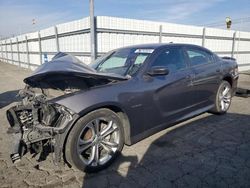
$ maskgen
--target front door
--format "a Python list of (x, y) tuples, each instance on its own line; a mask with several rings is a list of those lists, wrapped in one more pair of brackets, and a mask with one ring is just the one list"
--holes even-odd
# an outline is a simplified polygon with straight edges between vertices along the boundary
[[(189, 112), (190, 108), (192, 108), (194, 99), (194, 93), (192, 85), (193, 71), (188, 66), (183, 52), (182, 47), (175, 46), (177, 47), (167, 47), (161, 50), (152, 62), (151, 67), (162, 66), (167, 67), (170, 74), (154, 76), (149, 79), (145, 79), (145, 83), (143, 84), (149, 85), (150, 90), (147, 95), (148, 97), (147, 108), (143, 110), (145, 110), (147, 114), (151, 114), (147, 117), (147, 121), (146, 123), (148, 128), (153, 125), (157, 124), (157, 125), (174, 121), (180, 119)], [(148, 121), (149, 119), (152, 121)]]

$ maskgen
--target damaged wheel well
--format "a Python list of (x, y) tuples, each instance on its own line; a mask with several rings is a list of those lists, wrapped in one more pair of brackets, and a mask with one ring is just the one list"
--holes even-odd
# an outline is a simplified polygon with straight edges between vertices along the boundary
[(227, 76), (222, 79), (226, 81), (228, 82), (229, 82), (229, 83), (232, 87), (233, 79), (229, 76)]
[(79, 119), (84, 116), (93, 111), (100, 109), (107, 109), (111, 110), (117, 114), (122, 122), (122, 124), (124, 131), (124, 140), (126, 145), (131, 145), (130, 128), (130, 124), (129, 119), (126, 113), (120, 108), (114, 105), (105, 105), (107, 106), (102, 106), (95, 109), (93, 109), (84, 114), (85, 115), (79, 116), (79, 117), (75, 122), (68, 130), (64, 136), (64, 139), (61, 140), (64, 140), (63, 145), (63, 156), (64, 160), (67, 164), (71, 166), (71, 165), (67, 160), (66, 156), (65, 155), (65, 149), (69, 134), (70, 134), (71, 130)]
[(129, 119), (127, 115), (122, 109), (118, 107), (113, 105), (108, 105), (110, 106), (105, 106), (101, 108), (106, 108), (111, 110), (115, 112), (119, 117), (121, 119), (124, 131), (124, 136), (126, 146), (127, 145), (131, 145), (130, 134), (130, 124)]

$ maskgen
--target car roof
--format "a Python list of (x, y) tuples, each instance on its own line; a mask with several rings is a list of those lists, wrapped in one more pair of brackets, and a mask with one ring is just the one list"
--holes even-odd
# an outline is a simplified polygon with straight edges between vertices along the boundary
[(163, 47), (179, 46), (186, 47), (184, 46), (189, 47), (194, 47), (198, 48), (208, 51), (212, 52), (211, 51), (201, 46), (192, 44), (180, 43), (150, 43), (148, 44), (140, 44), (128, 46), (125, 46), (117, 49), (135, 48), (142, 48), (157, 49)]

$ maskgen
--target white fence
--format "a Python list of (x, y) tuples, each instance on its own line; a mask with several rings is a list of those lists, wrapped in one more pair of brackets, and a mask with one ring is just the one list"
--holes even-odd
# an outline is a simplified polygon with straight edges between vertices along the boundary
[[(241, 71), (250, 69), (250, 32), (233, 31), (211, 28), (207, 28), (168, 23), (138, 20), (112, 17), (98, 16), (95, 19), (95, 37), (96, 35), (95, 47), (97, 51), (97, 57), (106, 52), (115, 48), (134, 44), (163, 42), (166, 43), (172, 42), (177, 43), (189, 43), (203, 46), (215, 52), (220, 56), (228, 56), (236, 58)], [(0, 41), (0, 60), (27, 68), (35, 69), (39, 65), (44, 62), (44, 54), (48, 55), (48, 61), (59, 51), (70, 53), (74, 55), (86, 63), (90, 63), (90, 26), (89, 17), (83, 19), (61, 24), (36, 32), (24, 34), (19, 36)]]

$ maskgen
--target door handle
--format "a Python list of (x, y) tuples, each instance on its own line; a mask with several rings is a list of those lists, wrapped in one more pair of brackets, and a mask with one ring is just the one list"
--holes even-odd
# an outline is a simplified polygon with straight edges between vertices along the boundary
[(216, 72), (219, 73), (220, 71), (220, 69), (216, 69)]

